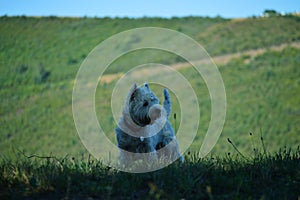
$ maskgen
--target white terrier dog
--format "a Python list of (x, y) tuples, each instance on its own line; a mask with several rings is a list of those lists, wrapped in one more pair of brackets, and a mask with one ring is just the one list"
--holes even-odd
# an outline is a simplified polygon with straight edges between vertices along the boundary
[(120, 150), (120, 161), (122, 165), (128, 166), (132, 165), (132, 162), (139, 160), (145, 160), (145, 159), (151, 163), (157, 163), (162, 161), (166, 161), (168, 162), (176, 160), (178, 157), (182, 163), (185, 159), (180, 154), (178, 143), (172, 127), (168, 120), (171, 110), (171, 105), (170, 96), (168, 90), (164, 88), (164, 106), (159, 105), (159, 100), (150, 89), (146, 82), (143, 86), (139, 87), (135, 84), (132, 86), (126, 99), (122, 115), (119, 121), (118, 126), (115, 130), (118, 146)]

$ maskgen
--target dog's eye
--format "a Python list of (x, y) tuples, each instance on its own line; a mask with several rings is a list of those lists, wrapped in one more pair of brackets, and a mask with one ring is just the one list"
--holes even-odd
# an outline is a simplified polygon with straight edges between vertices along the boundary
[(148, 101), (144, 100), (143, 106), (145, 107), (148, 106)]

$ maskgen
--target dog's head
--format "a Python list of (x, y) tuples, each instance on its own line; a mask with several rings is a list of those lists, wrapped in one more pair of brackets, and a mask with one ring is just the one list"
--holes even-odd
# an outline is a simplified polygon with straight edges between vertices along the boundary
[(129, 100), (129, 110), (130, 116), (134, 122), (138, 125), (143, 127), (151, 123), (151, 119), (149, 115), (149, 111), (152, 106), (159, 104), (159, 100), (150, 89), (150, 88), (147, 82), (143, 86), (139, 87), (138, 88), (136, 84), (135, 83), (131, 91), (131, 94)]

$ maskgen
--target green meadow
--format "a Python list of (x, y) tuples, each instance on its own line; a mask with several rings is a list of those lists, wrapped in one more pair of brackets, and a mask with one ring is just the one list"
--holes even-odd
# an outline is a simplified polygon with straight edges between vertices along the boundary
[[(142, 198), (157, 199), (190, 199), (194, 197), (202, 199), (296, 199), (300, 197), (298, 189), (300, 185), (299, 159), (300, 129), (300, 16), (290, 14), (285, 16), (257, 17), (242, 19), (232, 19), (200, 17), (166, 18), (59, 18), (54, 16), (46, 17), (0, 17), (0, 170), (0, 198), (87, 199), (99, 199), (103, 198), (122, 199)], [(211, 108), (210, 96), (205, 83), (193, 67), (182, 58), (171, 53), (150, 49), (131, 52), (115, 60), (104, 73), (103, 80), (99, 82), (95, 97), (97, 117), (108, 138), (115, 144), (114, 129), (116, 125), (111, 112), (111, 94), (120, 76), (135, 66), (147, 63), (158, 63), (171, 66), (180, 65), (177, 70), (188, 79), (198, 97), (201, 114), (198, 132), (192, 145), (185, 153), (187, 161), (184, 165), (175, 164), (156, 172), (136, 175), (119, 172), (90, 157), (88, 152), (81, 142), (75, 127), (72, 112), (72, 91), (77, 72), (81, 64), (88, 55), (98, 44), (111, 36), (126, 30), (140, 27), (162, 27), (182, 32), (200, 43), (216, 63), (223, 79), (226, 91), (227, 105), (226, 119), (222, 133), (216, 145), (207, 158), (200, 159), (197, 155), (209, 125)], [(176, 130), (180, 125), (181, 114), (178, 99), (172, 94), (173, 108), (170, 120)], [(150, 85), (162, 100), (161, 87)], [(176, 112), (177, 119), (172, 118)]]

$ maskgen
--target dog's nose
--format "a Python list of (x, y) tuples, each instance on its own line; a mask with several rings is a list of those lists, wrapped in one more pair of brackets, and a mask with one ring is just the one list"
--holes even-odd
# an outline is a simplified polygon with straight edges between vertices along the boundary
[(149, 105), (147, 104), (149, 104), (147, 100), (144, 100), (143, 106), (145, 107)]

